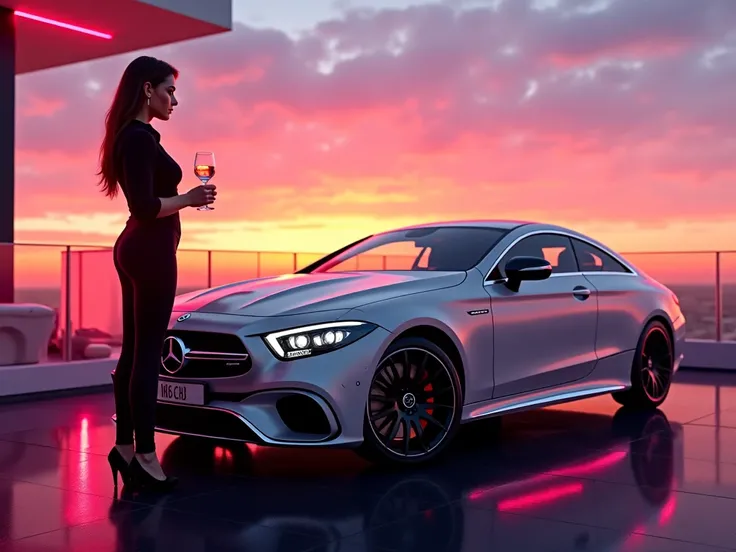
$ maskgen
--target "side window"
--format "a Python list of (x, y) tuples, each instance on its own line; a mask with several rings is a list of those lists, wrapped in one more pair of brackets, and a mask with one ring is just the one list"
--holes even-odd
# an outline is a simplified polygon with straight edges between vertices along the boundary
[(605, 272), (630, 273), (631, 271), (610, 255), (596, 247), (582, 241), (576, 239), (572, 239), (575, 254), (581, 272)]
[(574, 273), (579, 271), (570, 239), (564, 236), (555, 234), (536, 234), (523, 239), (511, 248), (491, 274), (489, 279), (499, 279), (505, 277), (505, 263), (513, 257), (522, 256), (530, 256), (544, 258), (552, 265), (553, 274)]

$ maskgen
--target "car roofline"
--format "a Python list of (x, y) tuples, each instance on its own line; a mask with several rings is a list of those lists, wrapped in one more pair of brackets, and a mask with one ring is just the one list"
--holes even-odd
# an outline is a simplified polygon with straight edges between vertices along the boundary
[(423, 223), (388, 229), (384, 231), (375, 233), (374, 235), (382, 235), (390, 233), (404, 231), (427, 228), (490, 228), (509, 231), (517, 229), (523, 226), (537, 223), (527, 221), (482, 219), (476, 220), (464, 220), (438, 221)]

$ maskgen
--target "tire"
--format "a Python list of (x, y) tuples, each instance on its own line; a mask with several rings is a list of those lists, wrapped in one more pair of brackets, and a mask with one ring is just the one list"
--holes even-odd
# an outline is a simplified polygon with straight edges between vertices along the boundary
[(624, 391), (616, 392), (612, 394), (614, 400), (625, 407), (638, 410), (653, 410), (660, 406), (666, 399), (670, 390), (674, 371), (674, 357), (672, 341), (668, 329), (662, 322), (655, 320), (647, 324), (639, 340), (632, 365), (631, 376), (632, 387)]
[[(463, 394), (457, 370), (449, 356), (439, 347), (428, 339), (417, 337), (407, 337), (398, 340), (391, 344), (384, 354), (376, 369), (370, 385), (364, 413), (363, 443), (357, 448), (357, 453), (369, 461), (380, 464), (399, 465), (413, 465), (425, 463), (435, 459), (442, 454), (457, 433), (462, 413)], [(404, 369), (407, 364), (410, 368), (408, 375)]]

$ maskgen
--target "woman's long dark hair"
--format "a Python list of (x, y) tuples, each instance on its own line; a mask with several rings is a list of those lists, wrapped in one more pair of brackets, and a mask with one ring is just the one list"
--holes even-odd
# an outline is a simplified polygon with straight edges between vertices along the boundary
[(107, 113), (105, 120), (105, 134), (100, 149), (100, 169), (98, 173), (102, 190), (107, 197), (114, 198), (118, 192), (118, 175), (115, 168), (114, 155), (115, 142), (120, 130), (138, 115), (145, 101), (144, 84), (148, 82), (155, 88), (171, 75), (178, 79), (178, 70), (164, 61), (148, 56), (141, 56), (132, 61), (125, 70), (122, 76), (110, 108)]

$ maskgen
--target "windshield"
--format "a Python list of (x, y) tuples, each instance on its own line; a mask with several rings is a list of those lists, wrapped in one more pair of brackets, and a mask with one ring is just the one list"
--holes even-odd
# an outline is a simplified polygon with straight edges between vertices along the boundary
[(298, 272), (305, 273), (360, 271), (466, 271), (478, 264), (496, 243), (506, 234), (508, 230), (489, 227), (454, 227), (430, 227), (390, 232), (363, 239), (327, 256)]

